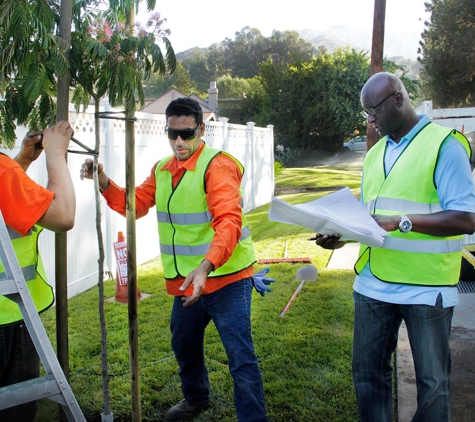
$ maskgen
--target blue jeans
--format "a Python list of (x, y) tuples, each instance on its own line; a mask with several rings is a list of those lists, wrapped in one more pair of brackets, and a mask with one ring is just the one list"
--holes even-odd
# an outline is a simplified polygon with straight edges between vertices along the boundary
[(227, 355), (229, 370), (234, 382), (234, 398), (238, 420), (242, 422), (263, 422), (267, 421), (262, 380), (257, 358), (255, 354), (251, 334), (250, 311), (251, 302), (252, 282), (251, 278), (247, 278), (228, 285), (213, 293), (201, 296), (196, 304), (184, 308), (180, 297), (175, 297), (171, 317), (172, 346), (178, 363), (184, 398), (188, 401), (194, 403), (207, 401), (210, 396), (210, 387), (207, 369), (205, 365), (203, 342), (205, 330), (209, 322), (213, 321), (219, 334)]
[(391, 361), (392, 355), (396, 348), (399, 328), (403, 320), (406, 324), (415, 368), (417, 392), (417, 410), (412, 422), (450, 422), (450, 381), (451, 359), (449, 342), (453, 312), (453, 307), (443, 308), (440, 294), (435, 306), (421, 305), (400, 305), (377, 301), (353, 291), (355, 310), (353, 357), (353, 376), (361, 421), (392, 422), (392, 377), (393, 371)]
[[(19, 382), (28, 380), (39, 377), (40, 369), (40, 359), (26, 327), (23, 321), (16, 324), (0, 327), (0, 387), (7, 386)], [(37, 402), (33, 401), (27, 403), (0, 411), (0, 421), (17, 422), (34, 422), (37, 409)]]

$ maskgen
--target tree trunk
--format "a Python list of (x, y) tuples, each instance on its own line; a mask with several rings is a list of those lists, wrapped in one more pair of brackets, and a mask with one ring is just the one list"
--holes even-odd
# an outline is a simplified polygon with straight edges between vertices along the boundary
[[(101, 369), (103, 397), (103, 410), (101, 417), (103, 422), (108, 422), (113, 420), (113, 416), (111, 412), (110, 403), (109, 387), (108, 364), (107, 337), (107, 332), (105, 316), (104, 302), (105, 298), (104, 293), (104, 259), (105, 255), (103, 237), (101, 225), (101, 196), (99, 187), (98, 168), (98, 156), (94, 156), (93, 166), (94, 187), (95, 195), (96, 219), (96, 230), (99, 250), (98, 269), (98, 288), (99, 292), (98, 303), (100, 320), (101, 334)], [(95, 150), (100, 152), (100, 118), (98, 117), (100, 104), (100, 98), (94, 97), (95, 111)]]
[[(68, 336), (68, 312), (67, 291), (68, 287), (67, 268), (67, 233), (55, 233), (55, 275), (56, 327), (57, 357), (66, 378), (69, 382), (69, 359)], [(64, 120), (69, 120), (69, 71), (64, 76), (58, 80), (57, 93), (57, 121)], [(63, 39), (70, 45), (71, 39), (72, 0), (61, 0), (60, 15), (59, 36)], [(59, 418), (62, 422), (67, 420), (62, 405), (58, 405), (59, 413)], [(69, 49), (63, 53), (69, 62)]]
[[(140, 391), (139, 369), (138, 346), (138, 321), (136, 288), (137, 284), (136, 259), (136, 213), (135, 190), (135, 139), (134, 122), (135, 108), (129, 109), (129, 102), (125, 101), (125, 115), (127, 120), (125, 124), (126, 172), (126, 197), (127, 255), (128, 277), (128, 311), (129, 333), (129, 350), (132, 410), (132, 422), (141, 422)], [(131, 29), (134, 22), (134, 10), (132, 7), (127, 13), (126, 21)]]

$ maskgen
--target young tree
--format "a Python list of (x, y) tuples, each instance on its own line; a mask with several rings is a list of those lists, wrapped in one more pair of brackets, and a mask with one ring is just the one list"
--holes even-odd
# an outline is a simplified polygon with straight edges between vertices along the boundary
[(431, 14), (430, 22), (425, 22), (426, 28), (423, 32), (421, 46), (419, 50), (422, 67), (421, 75), (427, 95), (440, 107), (463, 107), (475, 105), (475, 2), (471, 0), (431, 0), (426, 3), (426, 8)]
[(0, 4), (0, 143), (10, 148), (14, 146), (16, 124), (25, 124), (34, 130), (53, 124), (56, 116), (55, 101), (57, 77), (61, 77), (65, 75), (68, 69), (68, 63), (63, 54), (69, 46), (58, 35), (58, 25), (59, 19), (57, 5), (51, 3), (46, 0), (36, 0), (25, 2), (19, 2), (15, 0), (4, 0)]
[[(71, 67), (72, 82), (75, 86), (73, 100), (77, 108), (88, 105), (92, 97), (95, 107), (95, 133), (96, 137), (95, 150), (100, 151), (99, 107), (101, 98), (108, 94), (110, 104), (114, 107), (124, 105), (126, 124), (133, 121), (137, 95), (141, 107), (144, 103), (143, 80), (153, 73), (158, 71), (162, 76), (167, 70), (174, 72), (176, 64), (173, 50), (167, 37), (169, 30), (163, 28), (164, 21), (158, 12), (150, 16), (146, 28), (124, 22), (125, 15), (116, 9), (111, 9), (104, 13), (90, 8), (76, 15), (74, 20), (76, 31), (72, 34)], [(94, 173), (96, 208), (96, 226), (99, 248), (99, 268), (98, 275), (100, 320), (101, 324), (101, 355), (104, 397), (102, 418), (104, 422), (112, 420), (108, 384), (109, 380), (107, 362), (107, 333), (105, 321), (103, 280), (104, 276), (104, 250), (101, 223), (100, 196), (98, 178), (98, 157), (94, 157)], [(133, 403), (133, 419), (140, 419), (140, 406), (138, 394), (133, 385), (132, 389)], [(167, 52), (165, 58), (157, 42), (162, 40)], [(134, 366), (131, 360), (132, 378), (138, 382), (138, 374), (134, 373)], [(136, 343), (137, 329), (133, 326), (131, 335)], [(135, 293), (129, 296), (129, 301), (136, 300)], [(129, 325), (130, 323), (130, 305), (129, 307)], [(131, 343), (131, 348), (137, 347)]]

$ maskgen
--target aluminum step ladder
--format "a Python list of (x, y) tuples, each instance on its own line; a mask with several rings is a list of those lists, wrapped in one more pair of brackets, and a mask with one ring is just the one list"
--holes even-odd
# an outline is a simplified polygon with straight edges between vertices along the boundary
[(27, 328), (47, 374), (37, 378), (0, 388), (0, 410), (43, 398), (47, 398), (56, 402), (61, 405), (69, 421), (87, 422), (79, 406), (61, 367), (46, 332), (28, 289), (22, 272), (14, 251), (1, 211), (0, 212), (0, 258), (3, 265), (6, 279), (0, 279), (0, 295), (9, 295), (9, 298), (17, 303), (22, 313)]

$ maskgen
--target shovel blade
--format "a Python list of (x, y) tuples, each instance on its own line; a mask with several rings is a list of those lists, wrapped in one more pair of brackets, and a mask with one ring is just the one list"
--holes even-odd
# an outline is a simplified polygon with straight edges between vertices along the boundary
[(316, 267), (312, 265), (307, 265), (309, 266), (301, 266), (297, 271), (296, 276), (296, 280), (315, 281), (316, 281), (317, 277), (317, 269)]

